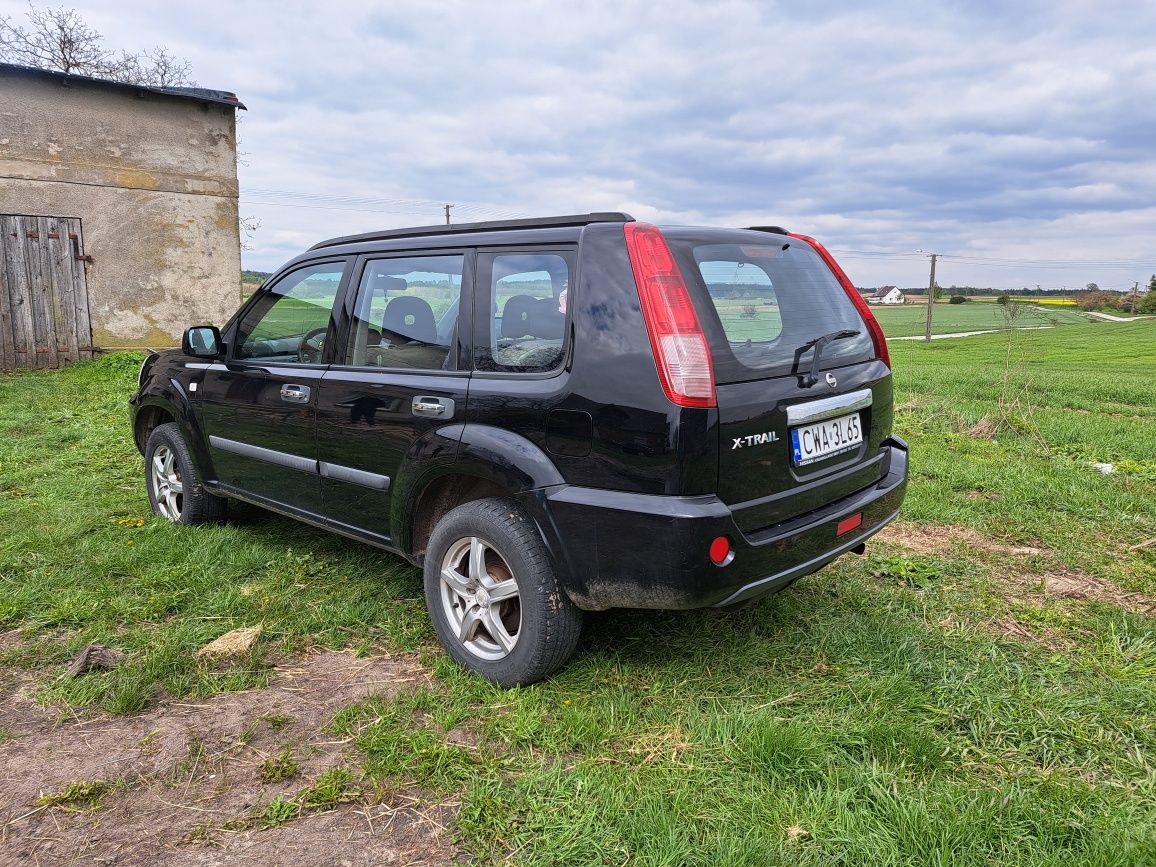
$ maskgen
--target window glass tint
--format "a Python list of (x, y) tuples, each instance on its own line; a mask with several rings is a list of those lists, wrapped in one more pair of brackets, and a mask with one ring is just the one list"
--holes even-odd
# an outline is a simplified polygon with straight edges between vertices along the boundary
[(728, 341), (773, 340), (782, 332), (782, 322), (774, 289), (768, 271), (744, 261), (710, 260), (698, 262), (700, 271)]
[(238, 335), (238, 357), (284, 362), (320, 363), (325, 334), (346, 263), (332, 262), (308, 266), (291, 272), (263, 293), (241, 322)]
[[(821, 370), (869, 360), (874, 354), (870, 336), (855, 307), (824, 262), (807, 244), (788, 240), (710, 243), (674, 229), (667, 236), (693, 295), (711, 347), (717, 382), (723, 383), (786, 375), (809, 368), (814, 355), (804, 345), (830, 332), (842, 330), (858, 331), (857, 336), (828, 343), (822, 353)], [(723, 237), (734, 238), (734, 233), (718, 233)]]
[(544, 372), (556, 369), (563, 360), (571, 268), (568, 255), (556, 253), (530, 254), (484, 254), (479, 257), (479, 274), (488, 282), (488, 301), (479, 299), (480, 309), (490, 308), (488, 342), (475, 348), (475, 367), (480, 370), (530, 372)]
[(450, 350), (455, 343), (464, 256), (407, 257), (371, 260), (365, 265), (356, 297), (348, 347), (342, 362), (351, 366), (430, 369), (449, 369), (455, 364)]

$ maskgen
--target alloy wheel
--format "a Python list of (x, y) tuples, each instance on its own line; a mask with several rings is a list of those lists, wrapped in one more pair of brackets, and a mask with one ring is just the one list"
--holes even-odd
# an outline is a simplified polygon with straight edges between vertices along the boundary
[(473, 536), (460, 539), (450, 546), (443, 558), (440, 571), (442, 608), (459, 642), (472, 654), (485, 660), (498, 660), (510, 655), (517, 641), (521, 625), (521, 605), (518, 586), (506, 561), (494, 547), (479, 537)]
[(175, 522), (180, 520), (183, 507), (183, 482), (175, 453), (167, 445), (159, 445), (153, 453), (151, 469), (151, 481), (158, 510), (165, 518)]

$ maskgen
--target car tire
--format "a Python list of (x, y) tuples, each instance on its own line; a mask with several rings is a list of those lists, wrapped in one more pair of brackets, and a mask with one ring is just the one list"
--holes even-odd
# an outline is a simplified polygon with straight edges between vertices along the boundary
[(206, 491), (177, 423), (166, 423), (158, 426), (149, 435), (145, 450), (145, 468), (146, 486), (154, 514), (176, 523), (194, 525), (221, 520), (226, 514), (227, 500)]
[(425, 597), (433, 625), (444, 648), (456, 662), (504, 688), (532, 684), (557, 671), (572, 656), (581, 630), (582, 614), (560, 587), (535, 524), (513, 500), (492, 498), (466, 503), (448, 512), (436, 525), (424, 555)]

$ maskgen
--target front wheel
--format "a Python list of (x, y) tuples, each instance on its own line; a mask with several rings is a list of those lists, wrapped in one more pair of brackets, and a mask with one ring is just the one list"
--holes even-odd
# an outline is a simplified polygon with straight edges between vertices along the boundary
[(457, 662), (504, 688), (533, 683), (547, 677), (563, 665), (572, 654), (580, 634), (582, 613), (560, 588), (533, 522), (512, 500), (493, 498), (467, 503), (448, 512), (435, 527), (426, 551), (424, 570), (426, 600), (433, 624), (443, 646)]
[(145, 450), (145, 464), (146, 484), (151, 505), (156, 514), (174, 523), (197, 524), (218, 520), (224, 517), (227, 501), (204, 490), (202, 483), (177, 424), (165, 423), (155, 428), (148, 437)]

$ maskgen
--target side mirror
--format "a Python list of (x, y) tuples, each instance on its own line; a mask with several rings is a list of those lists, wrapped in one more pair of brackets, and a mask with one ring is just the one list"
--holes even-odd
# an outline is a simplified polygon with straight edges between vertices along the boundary
[(216, 359), (221, 353), (222, 342), (219, 329), (214, 326), (197, 326), (189, 328), (184, 332), (182, 340), (182, 352), (186, 355), (198, 358)]

